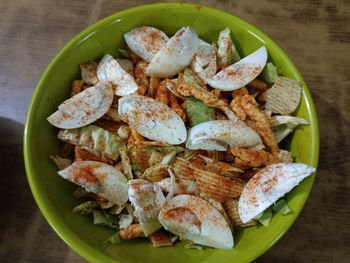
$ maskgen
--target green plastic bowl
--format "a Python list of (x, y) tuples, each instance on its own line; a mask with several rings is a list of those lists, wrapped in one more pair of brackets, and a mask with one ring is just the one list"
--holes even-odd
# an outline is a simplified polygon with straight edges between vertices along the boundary
[(56, 167), (48, 156), (58, 152), (61, 144), (56, 137), (57, 129), (49, 124), (46, 118), (57, 109), (58, 105), (68, 97), (72, 80), (80, 78), (79, 64), (100, 57), (106, 53), (118, 56), (118, 48), (124, 47), (123, 33), (142, 25), (152, 25), (171, 35), (181, 27), (187, 25), (193, 27), (201, 38), (207, 41), (215, 41), (220, 31), (227, 27), (231, 29), (234, 41), (240, 53), (246, 55), (263, 45), (267, 47), (269, 59), (276, 64), (280, 73), (293, 79), (299, 80), (303, 85), (302, 101), (296, 115), (308, 120), (310, 125), (299, 128), (290, 139), (287, 145), (295, 157), (296, 162), (301, 162), (317, 167), (319, 147), (319, 134), (316, 114), (310, 94), (302, 77), (296, 67), (276, 43), (255, 27), (236, 17), (218, 10), (196, 5), (177, 3), (163, 3), (141, 6), (123, 11), (101, 20), (78, 35), (61, 50), (45, 71), (35, 90), (28, 113), (24, 137), (24, 155), (27, 175), (32, 192), (39, 207), (48, 222), (63, 240), (78, 253), (91, 262), (237, 262), (245, 262), (253, 260), (270, 248), (288, 229), (298, 216), (310, 192), (314, 179), (313, 174), (286, 196), (293, 213), (287, 216), (275, 215), (268, 227), (251, 227), (235, 234), (235, 247), (231, 250), (207, 249), (202, 251), (185, 249), (182, 242), (173, 247), (165, 248), (153, 248), (149, 242), (141, 240), (106, 246), (102, 242), (115, 233), (109, 229), (93, 225), (90, 217), (72, 213), (72, 208), (80, 202), (71, 195), (75, 188), (72, 184), (57, 176)]

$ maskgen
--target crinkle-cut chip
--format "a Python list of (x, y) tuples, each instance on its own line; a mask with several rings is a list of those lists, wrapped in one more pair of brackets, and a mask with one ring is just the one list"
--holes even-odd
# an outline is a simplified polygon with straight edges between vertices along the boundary
[[(167, 88), (165, 87), (165, 83), (164, 81), (160, 82), (160, 80), (156, 78), (152, 77), (151, 76), (151, 81), (149, 91), (151, 88), (155, 90), (155, 98), (157, 101), (166, 105), (169, 105), (169, 92)], [(156, 79), (156, 81), (152, 80), (155, 79)], [(152, 87), (153, 85), (154, 87), (154, 88)]]
[(133, 76), (134, 74), (134, 67), (132, 61), (128, 59), (124, 59), (116, 58), (117, 62), (118, 62), (122, 69), (130, 75)]
[[(174, 184), (174, 195), (176, 195), (185, 194), (198, 196), (199, 194), (198, 186), (196, 182), (192, 180), (188, 179), (184, 179), (176, 178)], [(156, 183), (164, 192), (168, 192), (170, 191), (171, 183), (171, 178), (168, 177)]]
[(126, 228), (119, 231), (119, 233), (120, 237), (124, 240), (129, 240), (137, 238), (145, 237), (145, 235), (142, 229), (140, 224), (132, 224)]
[(150, 78), (150, 82), (148, 90), (148, 97), (154, 98), (156, 95), (160, 79), (156, 77), (152, 76)]
[(72, 82), (71, 89), (71, 97), (72, 97), (80, 92), (84, 89), (84, 84), (83, 80), (75, 80)]
[(160, 163), (152, 166), (151, 166), (145, 170), (141, 177), (143, 179), (147, 180), (151, 182), (156, 182), (160, 181), (168, 176), (168, 172), (167, 171), (168, 165), (164, 165)]
[(177, 241), (178, 237), (178, 236), (171, 233), (163, 229), (160, 229), (149, 236), (149, 238), (153, 245), (153, 247), (160, 247), (173, 246), (176, 241)]
[(225, 158), (225, 152), (217, 151), (207, 151), (208, 158), (210, 158), (216, 161), (223, 161)]
[(115, 122), (114, 120), (108, 119), (103, 117), (93, 123), (92, 125), (95, 125), (102, 128), (107, 131), (111, 133), (116, 134), (118, 130), (121, 125), (121, 123), (119, 122)]
[(195, 173), (194, 169), (191, 164), (191, 162), (186, 160), (182, 158), (177, 157), (175, 162), (173, 165), (173, 169), (176, 176), (176, 177), (186, 179), (195, 180)]
[(297, 108), (300, 102), (302, 89), (301, 85), (299, 81), (290, 79), (286, 77), (278, 77), (272, 87), (266, 91), (266, 102), (265, 107), (270, 110), (274, 113), (287, 115), (293, 113)]
[(222, 204), (229, 219), (233, 227), (246, 227), (256, 225), (256, 221), (255, 220), (251, 220), (244, 224), (241, 219), (238, 212), (238, 199), (229, 199)]
[(279, 159), (283, 162), (288, 162), (286, 163), (293, 162), (293, 158), (291, 152), (290, 152), (286, 150), (280, 150), (279, 155), (278, 154)]
[(241, 168), (236, 167), (224, 162), (218, 161), (216, 161), (207, 157), (200, 155), (199, 155), (205, 162), (205, 167), (202, 169), (223, 175), (227, 177), (230, 177), (237, 178), (239, 175), (240, 174), (244, 172)]
[(146, 74), (146, 70), (148, 66), (148, 64), (146, 61), (142, 60), (141, 60), (137, 62), (134, 69), (134, 75), (136, 83), (140, 86), (143, 86), (147, 88), (145, 89), (148, 89), (150, 80), (148, 76)]
[(80, 65), (82, 79), (85, 84), (90, 85), (94, 85), (98, 83), (99, 81), (97, 74), (97, 70), (98, 64), (96, 61), (90, 61), (86, 63)]
[(232, 198), (238, 198), (243, 190), (244, 185), (243, 181), (237, 178), (231, 178), (212, 172), (196, 169), (195, 172), (196, 180), (200, 191), (204, 193), (210, 197), (220, 202), (224, 202)]
[(75, 146), (75, 151), (74, 149), (75, 155), (75, 161), (97, 161), (109, 164), (113, 164), (113, 160), (110, 158), (101, 153), (97, 153), (97, 155), (88, 151), (81, 147), (77, 146)]
[(137, 145), (133, 144), (128, 147), (128, 148), (132, 166), (133, 170), (133, 172), (138, 171), (142, 172), (142, 173), (150, 166), (149, 162), (150, 154), (146, 152), (141, 148), (143, 147), (138, 147)]
[(232, 149), (231, 147), (231, 152), (235, 158), (235, 163), (246, 167), (261, 167), (275, 163), (282, 162), (279, 158), (274, 156), (270, 153), (263, 150), (251, 150), (244, 148), (237, 147), (233, 147)]

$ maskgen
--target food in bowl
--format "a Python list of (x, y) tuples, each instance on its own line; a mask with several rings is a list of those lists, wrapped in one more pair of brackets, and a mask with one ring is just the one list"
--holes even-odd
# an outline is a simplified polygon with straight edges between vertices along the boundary
[(291, 212), (286, 202), (282, 197), (309, 175), (315, 171), (313, 167), (300, 163), (293, 163), (291, 154), (277, 145), (300, 124), (307, 124), (306, 120), (291, 115), (298, 107), (301, 97), (301, 87), (300, 82), (278, 75), (275, 65), (267, 63), (267, 52), (264, 46), (247, 56), (241, 59), (231, 38), (229, 28), (224, 29), (219, 35), (217, 43), (210, 44), (199, 38), (194, 29), (185, 26), (169, 38), (165, 33), (154, 27), (141, 26), (124, 34), (128, 49), (121, 51), (126, 57), (116, 59), (107, 53), (98, 61), (91, 61), (81, 65), (82, 80), (75, 80), (72, 84), (71, 97), (58, 106), (58, 110), (47, 118), (49, 122), (60, 129), (57, 137), (65, 143), (63, 154), (51, 156), (60, 168), (59, 175), (79, 186), (74, 194), (89, 199), (72, 210), (77, 213), (93, 215), (94, 223), (118, 229), (117, 233), (107, 241), (112, 243), (121, 238), (125, 240), (146, 237), (157, 247), (173, 245), (179, 238), (192, 241), (191, 247), (205, 246), (228, 249), (234, 247), (233, 229), (247, 227), (260, 223), (267, 226), (273, 211), (285, 214)]

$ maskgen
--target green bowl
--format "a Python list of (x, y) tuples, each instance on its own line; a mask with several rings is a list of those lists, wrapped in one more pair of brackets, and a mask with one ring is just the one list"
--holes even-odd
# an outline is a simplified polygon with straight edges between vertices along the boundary
[(57, 109), (58, 105), (69, 96), (71, 80), (80, 78), (79, 64), (97, 58), (108, 52), (117, 57), (119, 48), (124, 47), (123, 33), (135, 27), (143, 25), (152, 25), (171, 35), (181, 27), (187, 25), (193, 27), (201, 38), (207, 41), (215, 41), (219, 32), (227, 26), (231, 29), (234, 41), (240, 53), (246, 55), (263, 45), (267, 47), (269, 59), (276, 64), (280, 73), (293, 79), (299, 80), (303, 85), (302, 101), (296, 115), (309, 120), (310, 125), (299, 128), (290, 139), (287, 145), (295, 157), (296, 162), (301, 162), (317, 167), (319, 147), (319, 134), (316, 114), (310, 94), (302, 77), (297, 68), (277, 44), (255, 27), (232, 15), (210, 8), (191, 4), (173, 3), (163, 3), (141, 6), (123, 11), (101, 20), (78, 35), (61, 50), (45, 71), (35, 90), (28, 113), (24, 136), (24, 156), (27, 175), (32, 192), (39, 207), (48, 222), (63, 240), (78, 253), (91, 262), (233, 262), (245, 262), (253, 260), (270, 248), (288, 229), (298, 216), (310, 192), (314, 179), (313, 174), (286, 196), (293, 213), (287, 216), (275, 215), (268, 227), (251, 227), (235, 234), (235, 247), (231, 250), (207, 249), (202, 251), (185, 249), (182, 243), (170, 248), (153, 248), (148, 241), (134, 241), (106, 246), (102, 242), (114, 234), (111, 230), (93, 225), (90, 217), (72, 213), (72, 208), (80, 202), (71, 195), (75, 188), (72, 184), (57, 176), (56, 167), (48, 156), (58, 152), (61, 145), (56, 136), (58, 130), (49, 124), (46, 118)]

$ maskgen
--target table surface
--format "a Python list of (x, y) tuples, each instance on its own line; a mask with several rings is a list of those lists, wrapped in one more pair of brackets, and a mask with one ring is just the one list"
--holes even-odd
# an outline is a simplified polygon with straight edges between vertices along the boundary
[[(285, 236), (271, 249), (255, 262), (343, 262), (350, 258), (350, 124), (350, 70), (350, 4), (349, 0), (339, 1), (316, 0), (302, 1), (265, 1), (243, 0), (237, 1), (209, 0), (207, 1), (190, 1), (214, 7), (236, 15), (259, 27), (281, 46), (299, 68), (310, 88), (318, 113), (321, 137), (321, 150), (319, 166), (314, 187), (301, 215)], [(123, 9), (153, 1), (88, 0), (84, 1), (24, 0), (16, 0), (12, 1), (0, 0), (0, 165), (1, 169), (0, 186), (1, 213), (0, 220), (0, 257), (2, 262), (85, 262), (82, 258), (69, 248), (54, 232), (46, 222), (35, 204), (26, 179), (22, 155), (22, 143), (23, 127), (29, 102), (32, 94), (41, 74), (56, 54), (73, 36), (98, 20)]]

